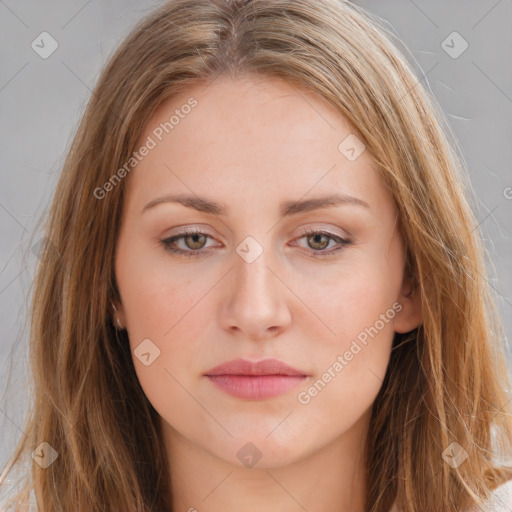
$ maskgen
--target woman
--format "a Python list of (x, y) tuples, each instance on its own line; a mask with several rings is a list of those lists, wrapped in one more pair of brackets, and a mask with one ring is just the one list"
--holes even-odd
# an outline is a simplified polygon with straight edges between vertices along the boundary
[(115, 53), (100, 77), (66, 161), (48, 221), (46, 250), (35, 281), (31, 346), (35, 401), (14, 461), (31, 454), (33, 493), (40, 510), (227, 511), (462, 511), (506, 501), (511, 482), (512, 429), (502, 331), (485, 276), (483, 252), (468, 203), (464, 163), (440, 112), (377, 22), (356, 6), (332, 0), (269, 1), (172, 0), (143, 20)]

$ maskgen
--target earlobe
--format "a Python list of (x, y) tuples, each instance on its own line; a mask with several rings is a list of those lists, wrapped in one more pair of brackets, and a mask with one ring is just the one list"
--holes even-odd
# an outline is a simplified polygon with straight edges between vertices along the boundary
[(415, 280), (411, 279), (404, 279), (404, 283), (398, 301), (401, 304), (402, 308), (396, 316), (394, 320), (394, 331), (398, 333), (406, 333), (412, 331), (420, 325), (422, 320), (422, 312), (420, 296), (420, 291)]
[(111, 302), (112, 308), (112, 322), (114, 326), (117, 330), (121, 330), (125, 329), (125, 325), (126, 325), (124, 317), (124, 311), (122, 305), (116, 300)]

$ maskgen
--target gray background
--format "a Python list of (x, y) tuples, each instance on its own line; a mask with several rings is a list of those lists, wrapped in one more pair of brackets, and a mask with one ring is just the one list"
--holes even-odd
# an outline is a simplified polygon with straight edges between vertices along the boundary
[[(0, 391), (0, 468), (5, 463), (15, 441), (21, 436), (27, 397), (27, 307), (36, 257), (30, 249), (41, 237), (40, 219), (50, 203), (63, 160), (100, 70), (115, 47), (139, 19), (162, 2), (145, 0), (30, 1), (0, 0), (0, 124), (1, 128), (0, 215), (1, 236), (0, 259)], [(512, 0), (423, 0), (363, 0), (354, 2), (380, 16), (411, 52), (407, 57), (413, 63), (418, 75), (437, 98), (456, 133), (470, 169), (470, 178), (479, 200), (475, 208), (492, 264), (491, 283), (495, 290), (509, 339), (512, 333), (512, 188), (512, 124), (512, 70), (510, 58), (512, 51)], [(60, 46), (49, 58), (43, 60), (30, 45), (42, 31), (49, 32)], [(454, 60), (440, 45), (455, 30), (469, 43), (468, 49)], [(451, 44), (455, 49), (460, 48), (460, 41)]]

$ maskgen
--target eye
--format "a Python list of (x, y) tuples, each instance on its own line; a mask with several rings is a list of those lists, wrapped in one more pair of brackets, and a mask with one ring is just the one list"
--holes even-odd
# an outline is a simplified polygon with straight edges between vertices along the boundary
[[(299, 240), (306, 237), (308, 246), (313, 249), (310, 255), (315, 258), (321, 258), (328, 257), (342, 250), (343, 248), (352, 244), (350, 240), (338, 236), (328, 232), (315, 230), (305, 230)], [(331, 240), (338, 244), (338, 247), (327, 251), (325, 250)]]
[[(207, 239), (208, 238), (212, 238), (207, 234), (197, 230), (192, 229), (160, 241), (165, 250), (171, 253), (181, 255), (189, 258), (199, 256), (208, 251), (203, 250)], [(184, 241), (186, 249), (178, 248), (176, 246), (176, 241)]]
[[(201, 232), (194, 228), (160, 241), (164, 248), (168, 252), (189, 258), (200, 256), (208, 251), (204, 249), (207, 239), (212, 237), (206, 233)], [(298, 240), (306, 238), (309, 247), (311, 248), (310, 255), (315, 258), (321, 258), (328, 257), (341, 250), (352, 243), (351, 241), (328, 232), (315, 230), (306, 230)], [(329, 245), (330, 241), (337, 243), (339, 247), (329, 250), (325, 250)], [(185, 244), (185, 248), (177, 247), (177, 241), (183, 241)]]

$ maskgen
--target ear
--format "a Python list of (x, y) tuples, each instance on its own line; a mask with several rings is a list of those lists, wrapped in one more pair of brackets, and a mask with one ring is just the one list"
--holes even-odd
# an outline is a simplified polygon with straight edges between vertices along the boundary
[(413, 276), (407, 275), (404, 274), (404, 277), (398, 300), (402, 307), (402, 308), (395, 317), (394, 322), (394, 331), (398, 333), (406, 333), (412, 331), (421, 324), (422, 318), (422, 310), (419, 289), (416, 281)]
[[(123, 327), (126, 327), (126, 321), (124, 309), (121, 303), (121, 302), (116, 299), (115, 298), (112, 302), (116, 309), (112, 311), (113, 318), (115, 323), (116, 315)], [(117, 309), (117, 314), (116, 312)]]

